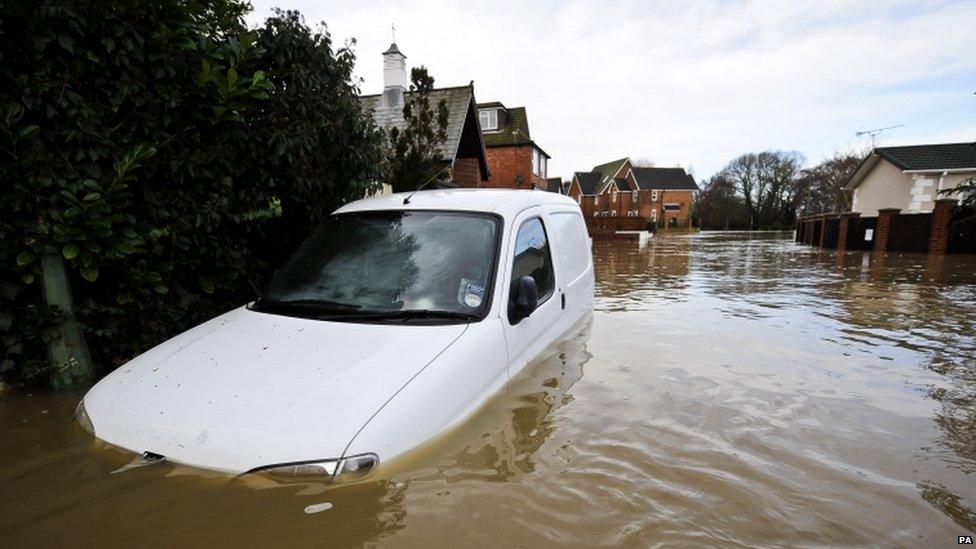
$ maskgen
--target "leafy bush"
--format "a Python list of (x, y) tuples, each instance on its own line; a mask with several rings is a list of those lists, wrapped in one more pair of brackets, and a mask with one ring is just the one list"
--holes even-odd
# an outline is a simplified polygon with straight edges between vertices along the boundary
[(188, 327), (250, 299), (268, 280), (271, 268), (306, 235), (319, 219), (344, 202), (364, 195), (383, 174), (384, 134), (359, 111), (352, 71), (354, 56), (348, 48), (333, 49), (327, 32), (312, 33), (296, 13), (278, 12), (257, 30), (249, 32), (242, 21), (248, 5), (232, 0), (113, 2), (107, 0), (40, 2), (0, 0), (0, 282), (0, 376), (9, 381), (33, 381), (46, 375), (44, 334), (65, 313), (45, 306), (41, 297), (39, 256), (57, 251), (66, 263), (78, 317), (97, 365), (106, 370)]

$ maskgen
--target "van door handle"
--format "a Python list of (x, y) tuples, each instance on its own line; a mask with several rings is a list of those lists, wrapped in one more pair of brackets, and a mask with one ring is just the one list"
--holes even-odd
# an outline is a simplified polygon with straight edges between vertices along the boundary
[(564, 311), (566, 307), (566, 297), (565, 293), (561, 293), (561, 307)]

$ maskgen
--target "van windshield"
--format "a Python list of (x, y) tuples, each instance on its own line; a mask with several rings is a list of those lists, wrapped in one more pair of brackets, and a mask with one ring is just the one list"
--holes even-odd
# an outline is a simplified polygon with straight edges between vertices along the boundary
[(342, 214), (332, 217), (309, 237), (281, 269), (253, 309), (264, 312), (330, 320), (362, 322), (462, 322), (479, 320), (486, 315), (500, 229), (497, 217), (477, 213), (430, 211), (383, 211)]

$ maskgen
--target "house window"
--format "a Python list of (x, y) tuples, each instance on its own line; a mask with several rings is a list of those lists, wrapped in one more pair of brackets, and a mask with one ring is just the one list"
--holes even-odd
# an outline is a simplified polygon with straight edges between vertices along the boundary
[(598, 205), (598, 196), (594, 195), (593, 198), (593, 202), (594, 206)]
[(546, 177), (546, 160), (544, 155), (537, 149), (533, 148), (532, 160), (533, 172), (537, 176), (544, 178)]
[(577, 195), (576, 199), (578, 204), (582, 205), (581, 204), (581, 195)]
[(657, 221), (657, 209), (655, 208), (651, 210), (651, 220), (656, 223)]
[(480, 122), (482, 131), (488, 131), (497, 130), (498, 126), (497, 113), (498, 113), (497, 109), (490, 109), (488, 110), (483, 110), (479, 111)]
[(657, 201), (658, 199), (658, 191), (656, 190), (652, 190), (651, 195), (652, 202), (653, 201)]
[(632, 201), (636, 202), (638, 198), (638, 191), (634, 190), (633, 192), (632, 190)]
[(615, 204), (617, 201), (617, 195), (618, 195), (617, 191), (614, 191), (612, 194), (612, 200)]

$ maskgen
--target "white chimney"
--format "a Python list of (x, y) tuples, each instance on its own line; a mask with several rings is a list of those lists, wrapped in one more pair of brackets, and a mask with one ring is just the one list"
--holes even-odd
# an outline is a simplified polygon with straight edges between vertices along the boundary
[(384, 80), (383, 105), (387, 107), (398, 107), (403, 105), (403, 101), (404, 93), (407, 88), (407, 76), (405, 60), (406, 58), (399, 50), (396, 44), (392, 43), (390, 47), (383, 53), (384, 65)]

